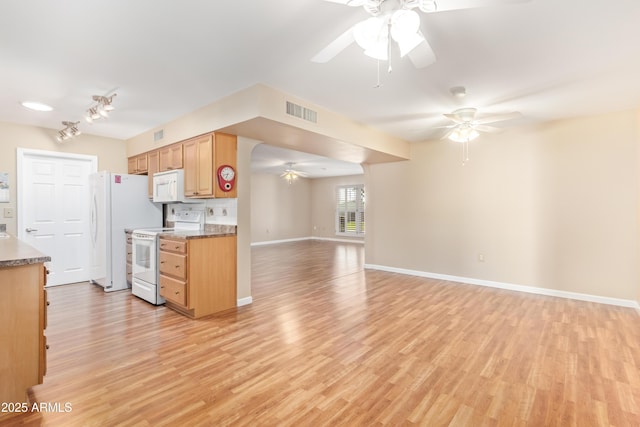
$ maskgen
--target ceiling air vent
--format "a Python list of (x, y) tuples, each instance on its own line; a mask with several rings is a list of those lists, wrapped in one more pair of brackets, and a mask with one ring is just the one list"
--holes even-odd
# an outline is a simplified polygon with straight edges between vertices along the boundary
[(287, 100), (286, 105), (286, 113), (292, 116), (297, 117), (310, 122), (317, 123), (317, 112), (313, 110), (307, 108), (300, 105), (295, 104)]
[(156, 131), (154, 134), (154, 142), (156, 142), (163, 139), (163, 128), (162, 130)]

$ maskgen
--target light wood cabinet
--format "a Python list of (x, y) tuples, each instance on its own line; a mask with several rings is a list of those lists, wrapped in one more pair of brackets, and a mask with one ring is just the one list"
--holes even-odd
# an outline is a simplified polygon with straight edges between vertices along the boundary
[(159, 170), (162, 171), (181, 169), (183, 168), (183, 143), (179, 143), (164, 147), (159, 149)]
[(213, 186), (213, 135), (209, 134), (189, 140), (183, 143), (185, 196), (192, 197), (210, 197), (214, 195)]
[(237, 198), (237, 177), (233, 189), (227, 192), (223, 191), (217, 181), (217, 171), (220, 166), (225, 165), (229, 165), (233, 167), (237, 175), (237, 136), (227, 134), (217, 133), (215, 134), (214, 151), (214, 166), (213, 170), (214, 178), (214, 194), (216, 198)]
[(236, 307), (237, 295), (236, 286), (236, 235), (183, 239), (172, 237), (160, 237), (160, 247), (159, 265), (160, 275), (160, 295), (165, 298), (167, 306), (181, 313), (193, 318), (197, 318)]
[(148, 153), (144, 153), (139, 155), (128, 158), (128, 174), (146, 174), (148, 170)]
[(151, 200), (153, 197), (153, 174), (159, 171), (159, 151), (148, 152), (147, 158), (148, 160), (148, 167), (147, 171), (148, 179), (148, 195)]
[[(47, 325), (47, 294), (45, 288), (47, 271), (43, 263), (34, 263), (0, 268), (0, 323), (3, 331), (0, 335), (0, 382), (0, 402), (28, 402), (27, 389), (43, 382), (47, 367), (46, 358), (47, 343), (44, 332)], [(0, 413), (0, 419), (7, 414)]]
[(237, 197), (236, 185), (232, 190), (227, 192), (223, 191), (217, 183), (217, 168), (222, 165), (231, 165), (235, 170), (237, 161), (237, 136), (220, 133), (212, 133), (188, 140), (183, 143), (185, 182), (185, 196), (192, 197), (220, 197), (233, 198)]

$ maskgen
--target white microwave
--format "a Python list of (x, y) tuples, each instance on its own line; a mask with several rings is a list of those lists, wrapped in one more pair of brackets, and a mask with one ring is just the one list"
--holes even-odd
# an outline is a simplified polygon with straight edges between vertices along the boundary
[(194, 202), (197, 201), (185, 198), (184, 189), (184, 169), (177, 169), (168, 171), (156, 173), (153, 176), (153, 202), (159, 203)]

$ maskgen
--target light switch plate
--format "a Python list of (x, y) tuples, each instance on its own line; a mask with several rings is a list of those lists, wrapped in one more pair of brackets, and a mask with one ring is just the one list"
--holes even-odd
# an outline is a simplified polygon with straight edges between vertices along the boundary
[(14, 216), (14, 209), (12, 208), (4, 208), (4, 218), (13, 218)]

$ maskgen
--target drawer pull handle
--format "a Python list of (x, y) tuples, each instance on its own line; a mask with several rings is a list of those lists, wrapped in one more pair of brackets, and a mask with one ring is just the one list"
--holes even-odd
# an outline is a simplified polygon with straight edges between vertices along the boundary
[(178, 291), (176, 291), (175, 294), (178, 295), (181, 293)]
[(50, 306), (50, 301), (47, 301), (46, 304), (48, 306)]
[(164, 261), (160, 261), (160, 264), (164, 264), (166, 262)]
[(180, 246), (176, 246), (175, 248), (176, 250), (180, 249)]
[(176, 265), (175, 267), (176, 269), (180, 268), (180, 265)]
[(46, 348), (48, 351), (50, 347), (47, 343)]

